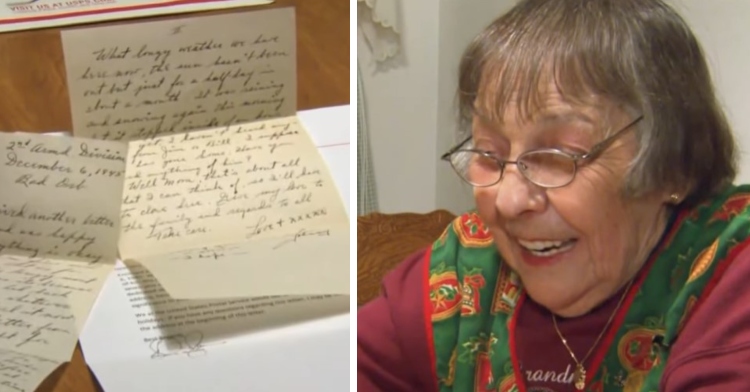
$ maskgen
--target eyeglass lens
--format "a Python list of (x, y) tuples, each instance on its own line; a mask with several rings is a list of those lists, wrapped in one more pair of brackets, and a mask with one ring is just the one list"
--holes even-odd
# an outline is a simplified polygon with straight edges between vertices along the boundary
[[(549, 150), (545, 151), (531, 151), (519, 156), (517, 164), (518, 169), (527, 179), (536, 184), (545, 187), (553, 187), (565, 185), (572, 180), (576, 170), (575, 159), (561, 152)], [(456, 152), (451, 158), (451, 162), (454, 169), (464, 180), (475, 186), (487, 186), (495, 184), (500, 180), (504, 170), (514, 163), (507, 163), (504, 169), (500, 160), (485, 152), (465, 150)]]

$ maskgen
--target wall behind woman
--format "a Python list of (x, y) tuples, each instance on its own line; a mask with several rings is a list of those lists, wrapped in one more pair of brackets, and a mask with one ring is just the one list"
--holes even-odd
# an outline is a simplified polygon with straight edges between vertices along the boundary
[(516, 1), (512, 0), (399, 0), (400, 18), (401, 53), (393, 60), (375, 67), (365, 41), (358, 36), (358, 59), (362, 72), (368, 127), (380, 212), (427, 212), (441, 207), (458, 213), (471, 205), (471, 191), (458, 181), (447, 163), (439, 161), (439, 157), (455, 140), (455, 119), (453, 106), (456, 84), (456, 70), (461, 53), (471, 38), (494, 18)]
[(716, 1), (694, 0), (667, 0), (688, 22), (700, 41), (706, 54), (718, 94), (737, 138), (741, 152), (740, 168), (737, 183), (750, 183), (750, 102), (750, 47), (747, 43), (750, 39), (750, 24), (746, 23), (750, 15), (750, 0), (724, 0)]
[[(399, 4), (401, 24), (401, 54), (393, 61), (375, 68), (363, 40), (358, 39), (358, 57), (362, 71), (379, 207), (382, 212), (427, 212), (440, 207), (459, 214), (472, 206), (471, 190), (459, 181), (447, 163), (439, 161), (439, 156), (456, 142), (454, 101), (456, 84), (456, 71), (461, 53), (472, 37), (496, 17), (514, 4), (516, 0), (401, 0)], [(746, 71), (750, 63), (750, 48), (744, 42), (750, 41), (750, 25), (744, 22), (750, 12), (750, 0), (667, 0), (683, 15), (693, 28), (705, 49), (719, 94), (737, 135), (742, 154), (739, 182), (750, 182), (750, 109), (750, 73)]]

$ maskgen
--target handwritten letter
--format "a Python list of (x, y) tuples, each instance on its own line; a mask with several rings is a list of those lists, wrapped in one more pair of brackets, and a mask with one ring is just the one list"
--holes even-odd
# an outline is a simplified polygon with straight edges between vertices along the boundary
[(75, 135), (99, 139), (129, 140), (217, 127), (291, 115), (296, 111), (296, 83), (295, 26), (293, 8), (284, 8), (257, 12), (239, 13), (183, 19), (79, 29), (64, 31), (62, 35)]
[(78, 338), (75, 312), (71, 302), (82, 291), (89, 290), (94, 283), (86, 273), (81, 273), (78, 267), (85, 263), (67, 261), (0, 255), (0, 385), (9, 388), (8, 390), (31, 391), (55, 368), (62, 363), (68, 361)]
[(57, 361), (11, 351), (0, 349), (0, 391), (19, 392), (33, 392), (41, 382), (56, 368), (64, 361)]
[(121, 143), (20, 133), (12, 134), (0, 134), (0, 208), (0, 254), (13, 254), (32, 257), (46, 257), (95, 262), (107, 261), (114, 263), (119, 229), (119, 216), (127, 147)]
[(69, 360), (89, 311), (110, 268), (103, 264), (96, 264), (73, 261), (0, 255), (0, 385), (31, 391), (58, 365)]
[(0, 327), (0, 348), (58, 360), (68, 360), (77, 339), (75, 328), (75, 317), (68, 302), (71, 292), (79, 286), (76, 275), (62, 264), (49, 260), (10, 256), (0, 256)]
[(337, 191), (325, 164), (306, 132), (294, 116), (280, 119), (132, 142), (130, 146), (122, 210), (122, 230), (120, 248), (123, 258), (167, 253), (220, 245), (275, 238), (274, 246), (280, 247), (309, 238), (329, 236), (333, 228), (347, 225), (348, 220)]

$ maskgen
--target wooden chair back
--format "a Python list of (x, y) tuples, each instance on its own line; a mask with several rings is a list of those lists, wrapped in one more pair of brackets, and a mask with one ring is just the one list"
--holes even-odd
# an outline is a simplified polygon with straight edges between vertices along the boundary
[(379, 294), (382, 278), (391, 270), (408, 256), (420, 249), (425, 248), (437, 239), (446, 227), (456, 216), (446, 210), (436, 210), (426, 214), (410, 213), (402, 213), (390, 214), (374, 213), (358, 217), (357, 238), (358, 245), (357, 273), (358, 279), (357, 296), (359, 306), (373, 299)]

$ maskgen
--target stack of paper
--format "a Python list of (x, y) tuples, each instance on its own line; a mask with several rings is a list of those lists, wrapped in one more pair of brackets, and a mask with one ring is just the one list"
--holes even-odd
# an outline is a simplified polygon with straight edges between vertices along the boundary
[(347, 311), (349, 302), (349, 240), (348, 215), (328, 166), (296, 112), (294, 16), (292, 8), (65, 31), (63, 39), (74, 127), (72, 137), (20, 133), (0, 134), (0, 146), (6, 154), (0, 172), (0, 290), (0, 386), (31, 391), (53, 368), (68, 360), (98, 293), (120, 259), (116, 280), (128, 301), (112, 300), (117, 309), (142, 309), (131, 314), (136, 323), (120, 325), (128, 332), (142, 333), (153, 358), (202, 356), (210, 346), (228, 345), (248, 333)]
[[(349, 391), (349, 297), (320, 295), (250, 297), (227, 300), (172, 300), (146, 270), (142, 268), (118, 266), (106, 283), (81, 335), (81, 343), (87, 362), (107, 392), (222, 391)], [(311, 133), (344, 199), (348, 202), (349, 176), (349, 106), (313, 110), (299, 113), (300, 120)], [(163, 319), (162, 328), (153, 328), (159, 319)], [(348, 271), (348, 266), (337, 269)]]

